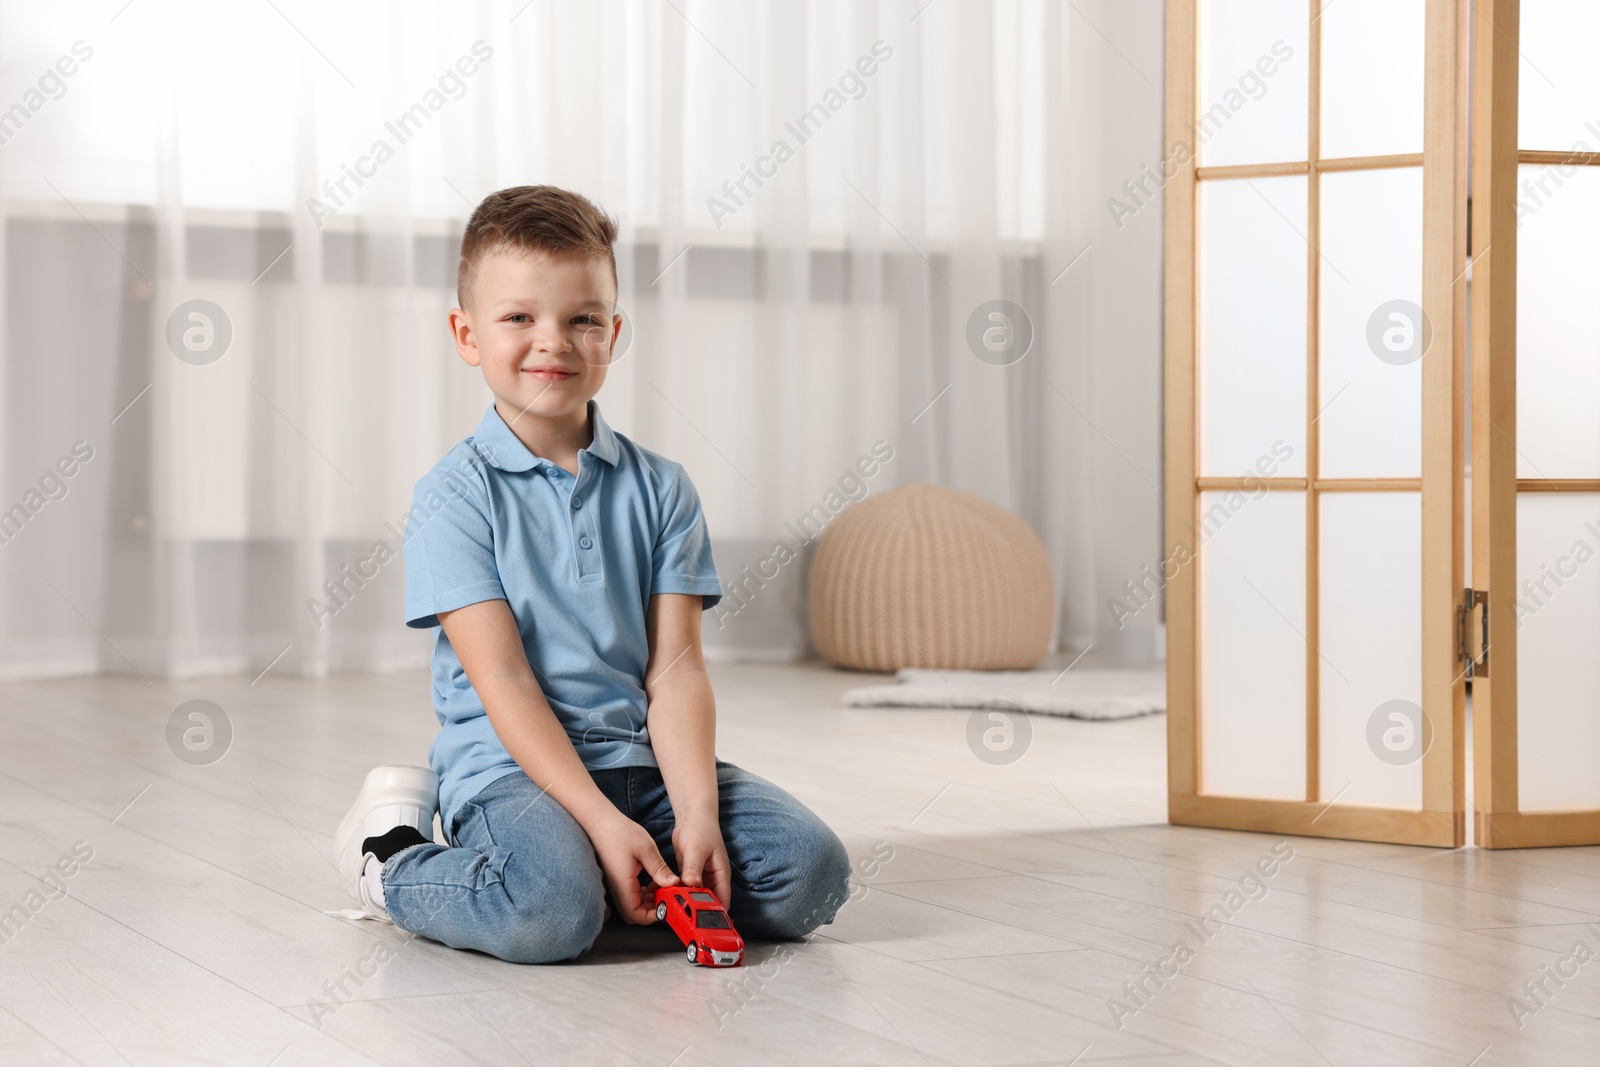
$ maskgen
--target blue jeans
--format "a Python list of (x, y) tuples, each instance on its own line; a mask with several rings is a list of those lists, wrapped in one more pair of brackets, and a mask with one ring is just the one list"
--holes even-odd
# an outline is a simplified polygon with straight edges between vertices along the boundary
[[(460, 807), (448, 830), (453, 847), (429, 843), (404, 849), (385, 862), (382, 874), (386, 910), (397, 926), (453, 947), (476, 949), (518, 964), (576, 959), (590, 948), (601, 930), (607, 894), (602, 872), (588, 835), (570, 813), (519, 770), (492, 782)], [(732, 865), (731, 920), (744, 938), (799, 939), (832, 919), (849, 894), (850, 859), (840, 840), (817, 816), (788, 793), (756, 775), (718, 759), (719, 823)], [(646, 828), (669, 864), (678, 869), (671, 842), (675, 819), (658, 769), (632, 766), (590, 772), (603, 794), (621, 811)]]

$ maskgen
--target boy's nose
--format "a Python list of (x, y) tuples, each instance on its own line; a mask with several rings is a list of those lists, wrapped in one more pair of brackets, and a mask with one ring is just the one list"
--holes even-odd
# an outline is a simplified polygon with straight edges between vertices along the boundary
[(556, 327), (540, 329), (535, 332), (535, 346), (537, 350), (547, 352), (562, 352), (571, 348), (571, 343), (565, 330)]

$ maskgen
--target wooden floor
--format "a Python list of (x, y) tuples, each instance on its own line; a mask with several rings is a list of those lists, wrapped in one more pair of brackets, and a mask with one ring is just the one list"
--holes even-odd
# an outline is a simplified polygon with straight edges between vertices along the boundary
[[(665, 930), (609, 927), (594, 951), (574, 965), (520, 967), (323, 912), (350, 905), (328, 856), (333, 828), (371, 764), (422, 761), (434, 731), (424, 675), (147, 684), (135, 678), (0, 685), (0, 906), (25, 917), (0, 948), (0, 1064), (271, 1064), (813, 1064), (1420, 1065), (1576, 1064), (1600, 1062), (1600, 961), (1568, 958), (1578, 942), (1600, 953), (1600, 850), (1442, 851), (1176, 828), (1163, 824), (1164, 719), (1095, 723), (1036, 718), (1027, 754), (1009, 766), (984, 763), (969, 749), (966, 711), (846, 709), (837, 703), (843, 689), (878, 679), (815, 667), (714, 666), (722, 756), (784, 784), (837, 828), (857, 859), (860, 890), (836, 922), (803, 944), (751, 946), (742, 972), (691, 968)], [(220, 762), (192, 767), (170, 751), (164, 730), (174, 708), (188, 699), (212, 700), (228, 713), (235, 735)], [(72, 873), (47, 900), (38, 879), (65, 857)], [(1244, 878), (1275, 848), (1289, 857), (1257, 885)], [(1528, 981), (1549, 990), (1512, 1012)]]

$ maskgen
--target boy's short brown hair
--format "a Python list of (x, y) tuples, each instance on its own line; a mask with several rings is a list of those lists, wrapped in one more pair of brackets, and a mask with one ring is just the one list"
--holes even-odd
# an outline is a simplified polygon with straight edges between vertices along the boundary
[(486, 196), (471, 215), (462, 237), (457, 280), (459, 307), (467, 309), (481, 261), (487, 254), (501, 249), (558, 254), (568, 253), (609, 260), (615, 285), (618, 280), (613, 246), (619, 233), (615, 221), (583, 195), (549, 185), (508, 187)]

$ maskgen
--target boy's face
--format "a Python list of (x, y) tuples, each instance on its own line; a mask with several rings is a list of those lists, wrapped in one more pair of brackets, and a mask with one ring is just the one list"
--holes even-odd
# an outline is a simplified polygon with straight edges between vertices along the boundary
[(481, 259), (470, 308), (452, 310), (450, 320), (458, 353), (468, 364), (479, 367), (503, 411), (559, 420), (581, 413), (603, 385), (622, 320), (614, 311), (616, 292), (606, 259), (496, 249)]

